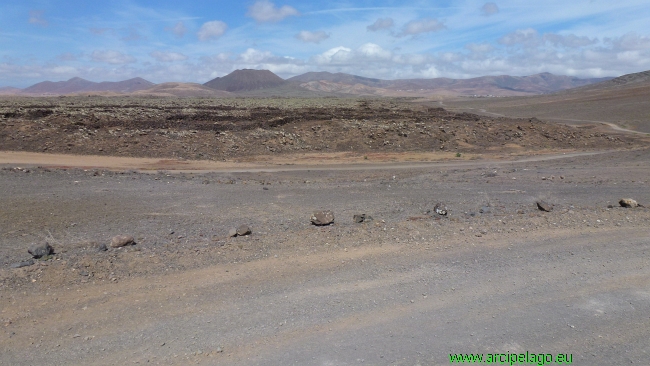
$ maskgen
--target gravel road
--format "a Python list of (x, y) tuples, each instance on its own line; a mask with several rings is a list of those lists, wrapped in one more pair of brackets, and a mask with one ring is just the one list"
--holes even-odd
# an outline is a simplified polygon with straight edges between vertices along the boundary
[[(647, 365), (650, 354), (650, 210), (644, 207), (628, 209), (617, 206), (620, 198), (629, 197), (649, 206), (650, 150), (628, 150), (591, 155), (573, 155), (554, 160), (476, 161), (399, 169), (391, 166), (370, 170), (330, 170), (314, 169), (275, 172), (145, 173), (99, 169), (62, 169), (6, 164), (0, 172), (0, 305), (0, 365), (72, 365), (158, 364), (165, 365), (448, 365), (450, 353), (559, 353), (572, 355), (574, 365)], [(47, 239), (57, 253), (51, 258), (23, 268), (11, 268), (12, 264), (28, 260), (27, 245)], [(100, 252), (98, 247), (120, 233), (135, 236), (137, 245)], [(335, 224), (318, 228), (308, 222), (312, 211), (324, 209), (335, 211)], [(227, 230), (242, 224), (252, 227), (252, 235), (230, 238)], [(373, 221), (357, 224), (351, 217), (359, 212), (373, 216)], [(554, 205), (552, 212), (540, 212), (535, 203), (540, 199)], [(449, 209), (446, 217), (432, 211), (437, 202)]]

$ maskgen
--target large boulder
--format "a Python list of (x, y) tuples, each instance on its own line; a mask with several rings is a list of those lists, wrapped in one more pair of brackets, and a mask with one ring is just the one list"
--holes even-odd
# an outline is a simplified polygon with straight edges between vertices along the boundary
[(37, 244), (33, 244), (29, 246), (28, 251), (34, 258), (39, 258), (50, 255), (54, 252), (52, 247), (49, 243), (45, 242), (43, 243)]
[(334, 215), (332, 211), (328, 210), (324, 211), (317, 211), (312, 214), (310, 219), (312, 223), (313, 224), (319, 226), (329, 225), (333, 223), (334, 221)]

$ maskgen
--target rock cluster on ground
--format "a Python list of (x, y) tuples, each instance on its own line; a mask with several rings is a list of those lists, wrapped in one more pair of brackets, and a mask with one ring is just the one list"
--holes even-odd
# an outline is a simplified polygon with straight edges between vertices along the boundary
[(614, 148), (626, 146), (631, 138), (627, 136), (611, 136), (604, 133), (536, 120), (488, 117), (397, 101), (360, 101), (352, 99), (230, 99), (226, 100), (160, 99), (67, 98), (59, 100), (31, 99), (0, 100), (0, 144), (4, 150), (121, 156), (130, 156), (217, 160), (283, 153), (334, 152), (378, 153), (412, 151), (433, 151), (461, 153), (481, 153), (492, 148), (508, 151), (539, 150), (554, 148)]

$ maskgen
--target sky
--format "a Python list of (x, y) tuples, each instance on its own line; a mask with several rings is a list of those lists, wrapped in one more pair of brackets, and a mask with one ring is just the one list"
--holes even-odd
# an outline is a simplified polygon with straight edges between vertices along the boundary
[(140, 76), (155, 83), (175, 81), (204, 83), (238, 69), (267, 69), (285, 78), (311, 71), (341, 72), (380, 79), (426, 78), (468, 78), (489, 75), (525, 76), (543, 72), (587, 78), (621, 75), (650, 69), (650, 6), (647, 0), (547, 0), (543, 1), (517, 0), (476, 1), (470, 0), (397, 1), (337, 0), (326, 1), (260, 0), (239, 1), (221, 0), (117, 0), (109, 1), (1, 0), (0, 5), (0, 86), (26, 87), (41, 81), (59, 81), (80, 77), (93, 81), (118, 81)]

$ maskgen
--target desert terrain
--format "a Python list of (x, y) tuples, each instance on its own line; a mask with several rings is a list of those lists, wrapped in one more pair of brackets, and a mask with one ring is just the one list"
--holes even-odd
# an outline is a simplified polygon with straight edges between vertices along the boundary
[[(648, 364), (650, 329), (650, 139), (646, 134), (617, 130), (601, 123), (560, 124), (539, 114), (509, 114), (473, 103), (485, 102), (403, 98), (236, 98), (226, 95), (218, 99), (129, 96), (2, 97), (0, 105), (0, 365), (114, 365), (118, 364), (203, 365), (448, 365), (450, 354), (503, 353), (570, 354), (575, 365)], [(316, 226), (309, 221), (314, 211), (331, 210), (336, 218), (331, 225)], [(27, 247), (46, 242), (52, 246), (55, 253), (33, 260)], [(114, 235), (133, 235), (135, 244), (114, 248), (109, 245)], [(252, 233), (232, 237), (229, 231), (244, 224)], [(621, 197), (637, 200), (640, 207), (620, 207)], [(636, 113), (644, 114), (648, 104), (635, 104)]]

